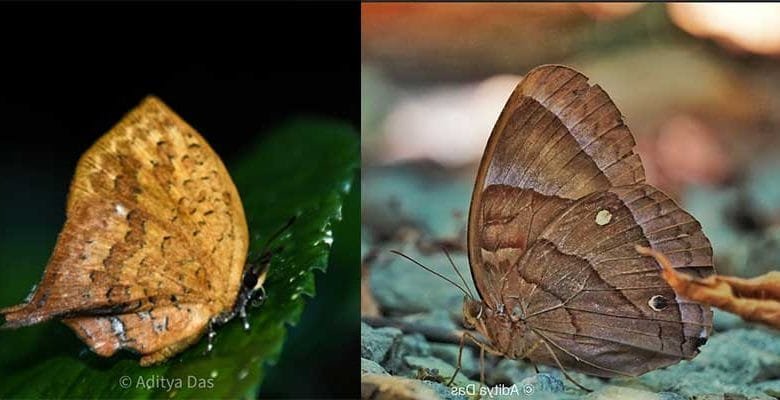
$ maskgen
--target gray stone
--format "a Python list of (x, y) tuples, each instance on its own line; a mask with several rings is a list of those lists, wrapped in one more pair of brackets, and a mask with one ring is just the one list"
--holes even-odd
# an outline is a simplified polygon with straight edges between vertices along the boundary
[(373, 374), (388, 375), (388, 373), (377, 363), (369, 359), (361, 358), (361, 374)]
[(403, 322), (412, 324), (421, 328), (433, 328), (452, 331), (460, 328), (453, 320), (450, 313), (446, 310), (438, 309), (428, 313), (422, 313), (406, 315), (401, 318)]
[(412, 334), (401, 336), (396, 338), (388, 352), (385, 362), (381, 365), (392, 374), (399, 375), (409, 375), (408, 365), (405, 362), (405, 357), (410, 356), (426, 357), (431, 355), (431, 349), (429, 344), (421, 334)]
[[(417, 313), (444, 312), (456, 320), (462, 320), (462, 309), (464, 293), (452, 284), (429, 272), (417, 266), (405, 258), (392, 254), (388, 251), (380, 255), (372, 267), (369, 281), (375, 300), (381, 305), (382, 309), (392, 314), (404, 315)], [(460, 278), (454, 272), (444, 254), (437, 253), (425, 255), (418, 251), (412, 244), (397, 249), (417, 261), (456, 282), (460, 282)], [(452, 255), (461, 267), (468, 266), (465, 255)], [(464, 277), (471, 276), (464, 271)]]
[(509, 385), (518, 383), (535, 374), (533, 366), (522, 361), (502, 358), (493, 369), (487, 379), (488, 383), (493, 384), (500, 384)]
[(547, 392), (556, 393), (564, 391), (564, 382), (558, 377), (548, 373), (540, 373), (528, 377), (519, 382), (522, 387), (529, 386), (533, 388), (533, 393)]
[(361, 357), (375, 362), (381, 364), (384, 362), (391, 347), (395, 340), (403, 335), (399, 329), (388, 327), (380, 328), (376, 329), (362, 322), (361, 327)]
[(780, 343), (776, 333), (755, 329), (735, 329), (714, 335), (706, 345), (701, 348), (701, 353), (692, 361), (682, 361), (678, 364), (648, 373), (639, 378), (642, 383), (657, 391), (668, 391), (677, 393), (685, 397), (727, 393), (758, 399), (768, 399), (773, 398), (754, 386), (754, 382), (761, 382), (769, 377), (780, 375)]
[(456, 176), (447, 177), (443, 176), (427, 177), (418, 170), (396, 168), (392, 169), (373, 169), (364, 172), (361, 203), (365, 222), (372, 225), (388, 225), (397, 224), (401, 221), (411, 221), (421, 229), (427, 236), (437, 238), (454, 238), (466, 225), (466, 216), (468, 212), (473, 185), (473, 181), (466, 180)]
[(733, 329), (744, 328), (753, 325), (745, 321), (737, 315), (715, 308), (713, 308), (713, 330), (718, 333)]
[(776, 380), (765, 381), (752, 386), (754, 389), (764, 393), (769, 396), (776, 398), (780, 398), (780, 379), (774, 379)]
[(658, 393), (660, 400), (686, 400), (684, 397), (676, 393), (670, 392), (661, 392), (659, 393)]
[[(430, 380), (446, 384), (450, 381), (455, 373), (455, 368), (448, 363), (438, 358), (431, 356), (426, 357), (410, 356), (405, 356), (404, 360), (407, 366), (409, 377), (414, 377), (419, 379)], [(452, 384), (457, 387), (467, 387), (470, 385), (478, 385), (478, 382), (472, 381), (460, 372), (458, 372)]]
[(430, 388), (439, 396), (444, 400), (468, 400), (468, 397), (462, 395), (458, 395), (456, 391), (453, 391), (453, 388), (441, 383), (429, 381), (421, 381), (422, 385), (426, 386)]
[(623, 400), (627, 399), (636, 400), (663, 400), (660, 394), (644, 390), (620, 386), (614, 386), (610, 385), (604, 387), (585, 396), (584, 399), (591, 400)]
[[(478, 379), (480, 372), (479, 358), (474, 349), (468, 346), (464, 346), (461, 358), (461, 371), (467, 376)], [(441, 359), (457, 367), (458, 357), (460, 346), (458, 345), (435, 343), (430, 343), (432, 355)]]

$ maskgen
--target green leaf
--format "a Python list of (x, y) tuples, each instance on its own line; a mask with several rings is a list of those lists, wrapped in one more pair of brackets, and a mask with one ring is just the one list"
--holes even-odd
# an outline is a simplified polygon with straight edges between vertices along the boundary
[[(16, 330), (0, 330), (0, 398), (221, 398), (254, 397), (268, 367), (280, 357), (288, 325), (294, 325), (302, 314), (307, 296), (314, 296), (314, 271), (326, 269), (333, 236), (332, 228), (341, 217), (342, 202), (352, 186), (359, 163), (358, 137), (347, 124), (319, 119), (300, 119), (284, 125), (253, 146), (229, 170), (239, 189), (250, 228), (250, 259), (258, 255), (269, 236), (295, 215), (295, 221), (273, 245), (282, 248), (272, 259), (266, 285), (267, 301), (259, 307), (249, 310), (251, 329), (246, 333), (237, 319), (218, 329), (213, 351), (205, 356), (205, 339), (168, 362), (155, 366), (143, 368), (138, 365), (137, 357), (125, 352), (107, 359), (94, 355), (67, 327), (55, 321)], [(27, 227), (15, 240), (0, 243), (0, 301), (3, 306), (18, 303), (21, 297), (39, 278), (48, 255), (54, 240), (53, 227), (35, 229)]]

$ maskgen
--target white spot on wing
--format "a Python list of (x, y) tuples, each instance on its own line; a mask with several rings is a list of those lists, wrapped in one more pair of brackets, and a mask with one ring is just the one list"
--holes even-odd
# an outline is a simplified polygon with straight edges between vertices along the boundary
[(119, 338), (122, 343), (127, 340), (125, 333), (125, 329), (124, 325), (120, 319), (116, 317), (111, 317), (110, 320), (113, 333)]
[(596, 214), (595, 220), (596, 224), (597, 224), (601, 226), (608, 224), (612, 219), (612, 215), (609, 210), (603, 209)]
[(115, 209), (116, 213), (122, 217), (126, 217), (128, 213), (128, 211), (121, 203), (117, 203), (115, 206)]

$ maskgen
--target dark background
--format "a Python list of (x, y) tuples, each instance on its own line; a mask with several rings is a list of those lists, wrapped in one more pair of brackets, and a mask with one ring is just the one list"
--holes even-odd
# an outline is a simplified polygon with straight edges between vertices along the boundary
[[(136, 5), (112, 3), (108, 4), (70, 4), (2, 5), (0, 13), (0, 241), (25, 247), (25, 241), (53, 243), (64, 220), (65, 197), (78, 157), (147, 94), (156, 94), (202, 134), (228, 165), (253, 138), (296, 114), (320, 115), (348, 120), (357, 131), (359, 124), (359, 4), (154, 4)], [(309, 303), (298, 328), (291, 329), (279, 364), (270, 370), (261, 390), (260, 397), (358, 397), (358, 291), (327, 289), (350, 281), (358, 288), (357, 233), (340, 243), (335, 239), (339, 262), (332, 260), (329, 274), (317, 276), (318, 296)], [(357, 205), (346, 215), (344, 225), (357, 226)], [(338, 309), (337, 318), (322, 318), (332, 309)]]

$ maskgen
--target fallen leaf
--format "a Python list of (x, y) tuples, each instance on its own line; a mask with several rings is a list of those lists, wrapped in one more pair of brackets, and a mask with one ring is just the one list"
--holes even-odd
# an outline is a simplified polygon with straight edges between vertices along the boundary
[(663, 253), (641, 246), (636, 246), (636, 251), (643, 255), (654, 257), (663, 269), (662, 276), (672, 287), (677, 294), (692, 300), (717, 307), (723, 310), (739, 315), (745, 320), (759, 322), (780, 330), (780, 271), (771, 271), (766, 274), (753, 278), (747, 279), (722, 275), (713, 275), (703, 279), (694, 278), (674, 270), (670, 262)]
[(375, 317), (380, 315), (379, 307), (371, 292), (369, 278), (370, 270), (364, 262), (361, 268), (361, 316), (371, 316)]
[(382, 400), (388, 399), (403, 400), (435, 400), (440, 398), (433, 390), (422, 383), (416, 380), (397, 377), (373, 374), (363, 374), (361, 378), (361, 398), (365, 399)]

